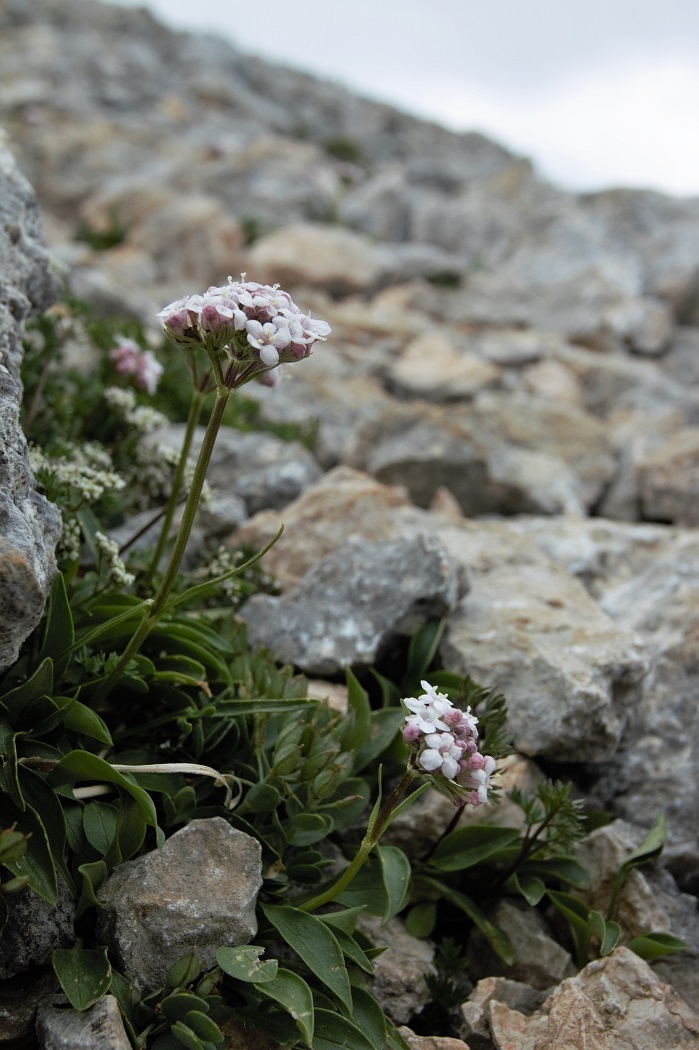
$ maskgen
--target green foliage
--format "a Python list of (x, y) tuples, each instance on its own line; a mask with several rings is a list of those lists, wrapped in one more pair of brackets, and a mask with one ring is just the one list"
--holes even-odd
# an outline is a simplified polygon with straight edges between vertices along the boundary
[(324, 140), (322, 145), (328, 155), (345, 162), (360, 165), (364, 164), (365, 160), (361, 146), (356, 140), (343, 136), (336, 136)]
[(87, 223), (81, 225), (75, 235), (75, 240), (87, 243), (92, 248), (96, 251), (107, 251), (123, 243), (128, 234), (128, 228), (122, 223), (116, 210), (111, 210), (109, 217), (109, 224), (103, 229), (99, 229)]
[[(568, 893), (546, 891), (550, 900), (566, 921), (570, 932), (578, 965), (582, 967), (595, 955), (602, 957), (610, 953), (619, 941), (623, 930), (613, 918), (620, 893), (630, 871), (635, 867), (653, 862), (661, 855), (667, 831), (664, 815), (661, 813), (656, 822), (638, 848), (632, 851), (621, 865), (614, 879), (606, 916), (591, 908), (581, 900)], [(628, 947), (644, 959), (651, 960), (686, 949), (687, 943), (667, 933), (654, 931), (636, 937), (628, 943)]]

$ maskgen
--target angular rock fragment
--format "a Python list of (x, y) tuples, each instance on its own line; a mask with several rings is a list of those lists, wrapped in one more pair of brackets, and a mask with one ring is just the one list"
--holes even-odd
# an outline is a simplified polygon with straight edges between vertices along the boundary
[(39, 210), (33, 191), (17, 168), (11, 155), (0, 143), (0, 671), (16, 660), (21, 644), (39, 622), (55, 569), (54, 549), (62, 529), (59, 510), (36, 491), (27, 456), (27, 444), (19, 423), (21, 392), (20, 371), (25, 323), (36, 312), (49, 306), (56, 297), (57, 283), (50, 272), (48, 254), (41, 240)]
[(240, 613), (247, 624), (250, 643), (254, 646), (267, 646), (279, 660), (292, 663), (309, 673), (322, 675), (340, 672), (346, 666), (362, 667), (373, 664), (392, 641), (401, 636), (409, 636), (427, 621), (439, 619), (455, 606), (463, 589), (463, 575), (449, 559), (440, 543), (428, 535), (416, 539), (369, 543), (357, 540), (350, 541), (317, 563), (293, 590), (280, 598), (257, 594), (246, 603)]
[(216, 949), (222, 945), (234, 946), (247, 943), (256, 933), (255, 903), (261, 884), (261, 847), (257, 840), (233, 828), (220, 817), (195, 820), (169, 838), (161, 848), (123, 864), (114, 870), (100, 890), (100, 897), (105, 906), (98, 919), (99, 935), (115, 954), (129, 979), (137, 979), (142, 990), (152, 990), (162, 985), (168, 970), (176, 962), (193, 951), (206, 969), (214, 966)]

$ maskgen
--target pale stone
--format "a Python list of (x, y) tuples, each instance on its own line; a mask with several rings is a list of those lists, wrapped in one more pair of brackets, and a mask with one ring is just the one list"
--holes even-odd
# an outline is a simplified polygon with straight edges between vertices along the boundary
[(501, 369), (473, 354), (457, 347), (447, 331), (434, 329), (411, 341), (387, 373), (390, 383), (402, 393), (438, 401), (469, 399), (482, 389), (497, 385), (501, 378)]
[(416, 938), (409, 933), (400, 919), (394, 917), (384, 924), (379, 916), (363, 913), (358, 917), (357, 928), (369, 938), (375, 946), (386, 946), (387, 950), (373, 960), (374, 975), (369, 979), (369, 988), (381, 1006), (397, 1024), (405, 1024), (430, 1001), (430, 993), (424, 979), (426, 974), (434, 971), (434, 944), (428, 940)]
[(42, 1050), (130, 1050), (131, 1043), (126, 1033), (117, 999), (112, 995), (105, 995), (85, 1011), (80, 1012), (69, 1007), (66, 999), (62, 996), (40, 1006), (37, 1015), (36, 1032)]
[(537, 1012), (529, 1016), (496, 1001), (490, 1002), (490, 1033), (497, 1050), (590, 1050), (688, 1050), (699, 1045), (699, 1016), (667, 985), (661, 982), (646, 963), (626, 948), (619, 947), (608, 957), (589, 963), (577, 976), (564, 980)]
[[(392, 643), (402, 637), (408, 637), (430, 620), (439, 619), (455, 606), (465, 586), (464, 577), (435, 538), (425, 534), (412, 540), (401, 539), (379, 543), (352, 539), (315, 564), (296, 587), (279, 597), (257, 593), (246, 602), (239, 613), (247, 625), (250, 645), (268, 647), (280, 661), (293, 664), (312, 675), (334, 675), (347, 666), (361, 668), (374, 664)], [(318, 594), (323, 594), (323, 605), (319, 607)]]
[(489, 976), (504, 976), (511, 980), (526, 983), (539, 990), (547, 989), (576, 972), (570, 954), (553, 937), (552, 932), (541, 915), (523, 902), (519, 905), (507, 898), (502, 898), (488, 915), (507, 935), (511, 943), (514, 959), (512, 965), (505, 964), (496, 954), (485, 937), (478, 929), (474, 928), (469, 939), (468, 951), (471, 962), (470, 973), (474, 979)]
[(288, 590), (300, 581), (306, 573), (316, 562), (354, 537), (373, 542), (395, 538), (396, 532), (390, 513), (393, 507), (410, 505), (405, 489), (382, 485), (365, 473), (343, 466), (331, 470), (316, 483), (310, 486), (281, 513), (268, 511), (258, 513), (235, 533), (232, 542), (259, 548), (268, 545), (284, 524), (284, 533), (265, 557), (264, 565), (276, 578), (284, 590)]
[(345, 292), (372, 288), (385, 268), (381, 254), (368, 238), (340, 227), (304, 224), (298, 224), (283, 228), (260, 239), (247, 253), (247, 268), (258, 279), (270, 283), (278, 280), (282, 285), (302, 283)]
[(215, 965), (215, 952), (220, 945), (238, 945), (248, 943), (257, 931), (255, 907), (258, 892), (262, 885), (260, 844), (256, 839), (231, 827), (222, 817), (194, 820), (166, 840), (162, 847), (116, 867), (99, 891), (104, 906), (98, 917), (99, 935), (115, 954), (128, 980), (137, 979), (143, 991), (149, 991), (162, 985), (168, 970), (175, 962), (194, 951), (205, 969)]
[(535, 563), (527, 564), (503, 564), (486, 573), (473, 576), (471, 589), (459, 609), (449, 616), (440, 651), (445, 665), (505, 694), (508, 701), (508, 718), (518, 750), (530, 756), (547, 756), (558, 761), (602, 761), (614, 755), (632, 711), (640, 696), (639, 682), (649, 665), (639, 639), (604, 615), (578, 582), (553, 564)]

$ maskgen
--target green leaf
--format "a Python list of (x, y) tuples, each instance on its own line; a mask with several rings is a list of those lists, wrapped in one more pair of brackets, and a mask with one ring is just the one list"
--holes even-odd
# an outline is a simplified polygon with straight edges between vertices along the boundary
[(259, 782), (251, 787), (245, 796), (244, 803), (240, 808), (241, 812), (264, 813), (271, 813), (279, 806), (282, 800), (281, 794), (273, 785), (263, 782)]
[(350, 668), (346, 668), (346, 672), (348, 707), (347, 716), (343, 723), (343, 729), (340, 739), (341, 750), (358, 752), (369, 736), (371, 725), (371, 709), (367, 692), (362, 687)]
[(667, 955), (686, 950), (689, 946), (686, 942), (672, 935), (661, 932), (650, 932), (634, 938), (627, 947), (645, 960), (650, 961)]
[(325, 1009), (315, 1009), (315, 1029), (313, 1043), (313, 1050), (375, 1050), (375, 1045), (363, 1032), (360, 1027), (345, 1017)]
[(96, 894), (108, 875), (108, 869), (106, 863), (102, 860), (82, 864), (78, 866), (78, 871), (82, 876), (82, 884), (80, 897), (76, 909), (76, 918), (80, 917), (88, 907), (94, 906), (101, 907), (101, 903)]
[[(56, 662), (71, 647), (74, 641), (74, 629), (72, 613), (66, 589), (64, 578), (62, 572), (57, 572), (54, 578), (49, 596), (43, 640), (37, 659), (42, 660), (49, 657)], [(66, 661), (61, 661), (62, 666), (56, 668), (59, 675), (64, 669)]]
[(405, 719), (403, 709), (387, 708), (372, 712), (369, 736), (365, 743), (361, 746), (355, 758), (354, 771), (359, 772), (366, 766), (376, 760), (392, 743)]
[(426, 624), (415, 632), (410, 641), (407, 658), (407, 665), (405, 675), (405, 681), (410, 683), (409, 688), (416, 688), (415, 684), (426, 678), (428, 670), (436, 655), (446, 622), (442, 620)]
[(411, 878), (411, 867), (410, 862), (402, 850), (394, 846), (377, 846), (375, 851), (378, 858), (387, 900), (387, 906), (383, 914), (384, 923), (401, 911), (405, 904), (409, 893)]
[(391, 813), (387, 826), (389, 826), (408, 808), (416, 802), (418, 798), (428, 790), (432, 786), (430, 780), (425, 780), (396, 806)]
[(116, 845), (119, 857), (116, 863), (120, 863), (133, 857), (140, 849), (146, 834), (146, 824), (138, 803), (131, 795), (121, 791), (118, 809)]
[(395, 1025), (389, 1021), (386, 1044), (386, 1050), (412, 1050), (411, 1046), (405, 1039)]
[(195, 955), (192, 951), (188, 956), (183, 957), (171, 966), (166, 976), (166, 987), (174, 989), (186, 986), (194, 982), (200, 976), (203, 967)]
[(17, 877), (26, 878), (29, 887), (50, 905), (56, 905), (58, 898), (58, 888), (56, 870), (47, 832), (43, 822), (37, 811), (27, 803), (24, 810), (17, 808), (7, 796), (3, 801), (3, 818), (10, 823), (16, 824), (16, 830), (29, 837), (24, 855), (15, 860), (5, 862), (10, 871)]
[(340, 946), (345, 957), (369, 974), (373, 973), (373, 967), (367, 955), (360, 947), (351, 935), (340, 929), (335, 929), (333, 932)]
[(160, 1008), (165, 1018), (172, 1023), (178, 1020), (186, 1021), (186, 1016), (189, 1012), (194, 1010), (206, 1013), (209, 1009), (208, 1003), (197, 995), (191, 992), (177, 991), (165, 997), (160, 1004)]
[(83, 829), (87, 840), (99, 854), (103, 856), (107, 854), (116, 835), (118, 814), (116, 809), (112, 806), (98, 801), (89, 801), (83, 808)]
[(492, 922), (475, 902), (464, 894), (435, 879), (425, 877), (424, 881), (438, 891), (443, 898), (466, 914), (482, 932), (489, 942), (498, 956), (509, 966), (513, 965), (514, 955), (511, 943), (505, 931)]
[(12, 725), (16, 726), (21, 720), (23, 711), (26, 706), (38, 698), (51, 695), (53, 691), (54, 676), (53, 661), (47, 657), (41, 663), (31, 677), (25, 682), (11, 690), (2, 696), (2, 704), (7, 711)]
[(431, 901), (426, 901), (415, 905), (409, 912), (405, 920), (407, 929), (410, 934), (421, 939), (428, 938), (433, 931), (436, 923), (436, 914), (437, 910), (436, 903)]
[[(224, 1037), (220, 1029), (216, 1023), (201, 1010), (193, 1010), (188, 1013), (184, 1019), (184, 1023), (201, 1039), (214, 1044), (222, 1042)], [(206, 1007), (208, 1011), (208, 1003)]]
[(384, 1050), (387, 1034), (388, 1025), (386, 1016), (374, 997), (363, 988), (355, 988), (353, 992), (353, 1003), (352, 1020), (360, 1029), (367, 1038), (375, 1050)]
[(152, 826), (157, 826), (157, 818), (154, 803), (146, 791), (138, 786), (132, 779), (114, 769), (108, 762), (86, 751), (74, 750), (65, 756), (51, 774), (49, 779), (54, 785), (71, 784), (81, 781), (91, 781), (115, 784), (122, 788), (136, 800), (146, 823)]
[(578, 861), (571, 857), (565, 856), (558, 856), (543, 860), (528, 860), (519, 866), (517, 874), (521, 879), (527, 876), (539, 877), (545, 881), (556, 879), (582, 890), (589, 889), (592, 883), (591, 875)]
[(604, 957), (608, 955), (613, 951), (617, 944), (621, 935), (621, 926), (617, 923), (613, 921), (608, 921), (605, 925), (605, 934), (601, 942), (599, 952), (600, 956)]
[(262, 909), (267, 919), (287, 943), (299, 956), (320, 981), (327, 986), (348, 1009), (352, 1009), (352, 996), (349, 979), (342, 951), (334, 935), (318, 917), (289, 906), (265, 905)]
[(312, 698), (288, 697), (290, 698), (259, 698), (249, 701), (243, 700), (221, 701), (216, 704), (216, 708), (211, 717), (215, 719), (226, 719), (263, 714), (283, 714), (306, 710), (312, 706), (318, 706), (319, 701)]
[(264, 984), (276, 978), (279, 964), (275, 958), (263, 962), (260, 957), (264, 954), (265, 948), (249, 945), (234, 947), (222, 946), (216, 950), (216, 959), (219, 966), (226, 974), (240, 981)]
[(287, 836), (289, 843), (298, 846), (309, 845), (325, 839), (333, 828), (333, 822), (331, 818), (321, 813), (300, 813), (292, 818)]
[(313, 998), (310, 988), (298, 974), (280, 967), (273, 981), (266, 981), (256, 986), (260, 994), (273, 1000), (283, 1007), (291, 1016), (306, 1045), (315, 1047), (314, 1038), (314, 1009)]
[(622, 864), (614, 880), (608, 910), (608, 918), (613, 916), (619, 895), (629, 872), (632, 868), (649, 862), (656, 859), (661, 855), (667, 835), (667, 827), (664, 814), (661, 812), (655, 824), (650, 830), (639, 847), (631, 852)]
[(587, 961), (590, 927), (588, 923), (588, 917), (590, 910), (583, 902), (570, 894), (547, 890), (547, 895), (557, 909), (567, 921), (576, 950), (576, 956), (579, 966), (583, 966)]
[(325, 924), (331, 926), (334, 930), (339, 929), (350, 935), (354, 933), (357, 918), (365, 909), (363, 905), (355, 907), (343, 909), (339, 911), (324, 914), (319, 917)]
[(24, 766), (20, 766), (18, 771), (23, 795), (34, 811), (40, 818), (45, 829), (51, 855), (55, 866), (71, 889), (75, 892), (75, 885), (65, 861), (67, 830), (64, 812), (58, 797), (53, 789), (40, 774)]
[(351, 907), (358, 907), (363, 905), (366, 911), (382, 917), (389, 911), (391, 906), (383, 880), (378, 858), (371, 856), (363, 865), (347, 887), (336, 897), (336, 902)]
[(171, 1035), (175, 1037), (187, 1050), (205, 1050), (201, 1040), (193, 1030), (181, 1021), (176, 1021), (171, 1028)]
[(540, 902), (544, 895), (546, 890), (545, 884), (541, 879), (531, 876), (525, 876), (520, 878), (515, 874), (512, 878), (514, 888), (518, 890), (530, 906), (534, 907)]
[(55, 949), (52, 956), (53, 967), (62, 989), (74, 1009), (84, 1011), (90, 1007), (108, 991), (111, 983), (111, 967), (107, 957), (107, 948), (90, 950), (84, 949), (77, 943), (72, 949)]
[(93, 710), (77, 700), (66, 697), (56, 697), (55, 701), (62, 709), (63, 721), (67, 729), (96, 740), (105, 745), (111, 747), (113, 743), (108, 727), (101, 717)]
[(520, 834), (516, 829), (483, 824), (458, 828), (446, 836), (436, 847), (429, 862), (431, 866), (446, 871), (454, 871), (467, 869), (495, 857), (504, 849), (510, 846), (520, 838)]

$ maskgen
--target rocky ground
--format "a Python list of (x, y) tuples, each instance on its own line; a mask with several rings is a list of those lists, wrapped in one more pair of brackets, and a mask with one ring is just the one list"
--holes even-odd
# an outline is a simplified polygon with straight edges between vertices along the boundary
[[(331, 322), (334, 334), (286, 384), (259, 392), (263, 419), (319, 423), (315, 453), (273, 439), (223, 436), (210, 478), (218, 491), (206, 527), (230, 543), (266, 544), (284, 521), (285, 535), (265, 560), (282, 585), (280, 597), (256, 596), (243, 610), (252, 637), (312, 676), (332, 681), (346, 662), (361, 669), (428, 617), (446, 616), (443, 662), (507, 694), (521, 770), (570, 775), (621, 821), (596, 839), (603, 869), (665, 811), (670, 829), (664, 869), (629, 881), (633, 925), (669, 929), (691, 942), (690, 952), (649, 968), (624, 949), (573, 977), (561, 959), (545, 964), (535, 988), (554, 992), (538, 999), (526, 979), (527, 947), (518, 974), (487, 972), (464, 1013), (468, 1046), (531, 1047), (589, 1046), (697, 1046), (699, 926), (695, 908), (699, 881), (699, 659), (699, 202), (628, 189), (573, 196), (540, 181), (530, 164), (477, 134), (459, 136), (311, 77), (241, 54), (218, 38), (172, 33), (145, 14), (81, 0), (0, 0), (0, 121), (19, 166), (37, 191), (48, 245), (75, 293), (106, 314), (135, 315), (150, 325), (164, 303), (244, 271), (253, 280), (282, 282), (302, 307)], [(609, 1005), (624, 987), (626, 1030)]]

